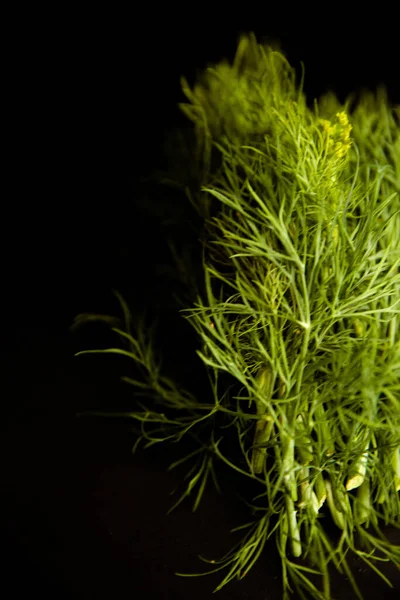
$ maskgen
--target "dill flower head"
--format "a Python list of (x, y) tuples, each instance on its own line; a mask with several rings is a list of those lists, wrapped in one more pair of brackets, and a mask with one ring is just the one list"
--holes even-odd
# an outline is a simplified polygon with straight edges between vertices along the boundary
[(338, 158), (342, 158), (345, 157), (350, 148), (352, 143), (350, 137), (350, 133), (352, 129), (352, 126), (349, 122), (346, 112), (343, 111), (336, 114), (336, 122), (334, 123), (328, 120), (320, 119), (318, 123), (322, 126), (327, 138), (328, 148), (328, 152), (332, 155)]

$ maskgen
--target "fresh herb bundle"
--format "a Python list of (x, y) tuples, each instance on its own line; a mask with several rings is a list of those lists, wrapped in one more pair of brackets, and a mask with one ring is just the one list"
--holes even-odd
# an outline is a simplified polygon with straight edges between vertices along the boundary
[[(391, 585), (379, 568), (380, 560), (400, 564), (400, 548), (391, 544), (381, 532), (382, 524), (400, 527), (400, 109), (391, 107), (383, 90), (341, 103), (332, 95), (327, 95), (310, 109), (301, 88), (296, 87), (295, 73), (281, 53), (257, 43), (253, 35), (241, 37), (233, 64), (223, 63), (205, 71), (192, 90), (183, 78), (182, 85), (188, 101), (181, 108), (195, 126), (196, 144), (190, 149), (196, 184), (186, 186), (187, 197), (204, 220), (203, 245), (204, 293), (199, 291), (195, 305), (181, 310), (198, 334), (201, 346), (198, 354), (209, 374), (212, 401), (206, 404), (161, 374), (144, 323), (133, 323), (124, 300), (125, 328), (113, 328), (126, 345), (120, 348), (80, 352), (112, 352), (128, 356), (143, 369), (143, 380), (124, 378), (143, 393), (152, 392), (157, 404), (140, 406), (128, 415), (142, 423), (142, 437), (149, 445), (167, 440), (176, 441), (199, 430), (208, 432), (208, 441), (178, 463), (196, 459), (184, 497), (196, 489), (195, 509), (199, 503), (210, 474), (215, 480), (214, 460), (222, 461), (244, 477), (258, 481), (263, 491), (253, 508), (258, 517), (239, 545), (212, 568), (229, 570), (217, 590), (249, 570), (260, 556), (267, 540), (274, 535), (282, 564), (284, 599), (295, 589), (302, 598), (330, 599), (330, 566), (347, 575), (358, 598), (363, 598), (347, 561), (350, 549)], [(236, 431), (243, 457), (239, 465), (219, 447), (225, 433), (217, 428), (217, 416), (223, 414)], [(329, 539), (320, 516), (328, 510), (341, 533), (336, 541)], [(228, 374), (235, 385), (226, 388), (223, 374)]]

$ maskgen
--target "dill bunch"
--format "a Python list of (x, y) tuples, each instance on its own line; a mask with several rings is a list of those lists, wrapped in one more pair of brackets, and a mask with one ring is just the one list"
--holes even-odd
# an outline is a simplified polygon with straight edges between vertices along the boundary
[[(260, 556), (267, 540), (274, 536), (282, 565), (283, 598), (289, 598), (294, 590), (303, 598), (331, 599), (330, 570), (332, 566), (347, 576), (358, 599), (363, 597), (347, 560), (351, 550), (391, 585), (379, 568), (381, 560), (400, 564), (400, 548), (390, 543), (381, 532), (382, 525), (400, 526), (400, 128), (398, 107), (391, 107), (384, 89), (339, 103), (333, 94), (326, 95), (310, 109), (293, 70), (280, 52), (258, 43), (253, 35), (241, 36), (233, 64), (224, 62), (206, 70), (192, 89), (184, 78), (181, 85), (188, 101), (180, 106), (194, 126), (196, 143), (188, 149), (196, 184), (190, 186), (180, 180), (190, 202), (203, 220), (202, 247), (203, 285), (198, 287), (196, 303), (181, 310), (198, 335), (200, 359), (208, 371), (211, 401), (206, 403), (161, 374), (144, 322), (135, 324), (122, 297), (126, 326), (112, 328), (127, 345), (100, 351), (127, 355), (142, 369), (143, 379), (124, 378), (142, 394), (153, 394), (153, 404), (138, 403), (129, 416), (142, 423), (142, 439), (148, 445), (202, 433), (199, 449), (170, 466), (193, 460), (186, 491), (173, 508), (194, 491), (196, 509), (210, 476), (215, 480), (214, 460), (225, 463), (243, 477), (259, 481), (261, 504), (250, 505), (257, 516), (240, 544), (221, 560), (211, 560), (213, 570), (228, 570), (218, 589), (248, 572)], [(239, 462), (220, 449), (225, 433), (218, 425), (221, 414), (234, 430), (242, 454)], [(338, 540), (331, 540), (320, 516), (328, 511), (339, 531)]]

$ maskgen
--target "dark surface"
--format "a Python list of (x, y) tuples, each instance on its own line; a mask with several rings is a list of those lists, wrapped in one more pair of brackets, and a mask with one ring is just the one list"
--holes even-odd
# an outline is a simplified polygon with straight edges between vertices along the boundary
[[(34, 29), (36, 33), (22, 49), (18, 74), (21, 94), (15, 93), (18, 133), (13, 141), (18, 158), (17, 189), (4, 213), (2, 365), (3, 431), (1, 438), (2, 474), (1, 479), (4, 598), (18, 598), (28, 591), (44, 598), (208, 598), (220, 579), (219, 575), (193, 579), (175, 577), (174, 571), (193, 572), (203, 569), (198, 554), (216, 558), (232, 547), (230, 529), (249, 520), (247, 510), (235, 495), (238, 483), (230, 474), (221, 474), (224, 492), (221, 497), (210, 487), (198, 512), (192, 515), (190, 502), (183, 503), (175, 513), (164, 515), (173, 502), (170, 493), (181, 483), (183, 471), (166, 473), (167, 466), (181, 453), (180, 448), (156, 448), (130, 456), (134, 439), (128, 424), (75, 417), (77, 412), (90, 408), (115, 408), (130, 406), (129, 390), (120, 385), (121, 363), (108, 357), (73, 357), (75, 351), (91, 345), (108, 345), (109, 333), (98, 329), (72, 336), (67, 329), (76, 313), (117, 311), (110, 289), (119, 288), (137, 309), (150, 303), (159, 314), (163, 332), (162, 342), (170, 369), (181, 372), (183, 380), (201, 385), (201, 379), (190, 360), (181, 361), (181, 344), (196, 345), (186, 328), (176, 325), (171, 312), (171, 287), (159, 274), (157, 263), (166, 250), (161, 240), (159, 217), (175, 211), (168, 198), (148, 199), (139, 180), (162, 160), (162, 131), (176, 123), (180, 73), (191, 75), (206, 62), (233, 52), (239, 30), (250, 30), (279, 39), (293, 62), (305, 61), (310, 98), (333, 86), (340, 94), (385, 81), (394, 99), (400, 100), (392, 63), (397, 46), (386, 21), (381, 32), (378, 16), (371, 17), (368, 28), (346, 22), (342, 10), (318, 26), (305, 15), (289, 24), (270, 13), (263, 18), (271, 25), (256, 29), (261, 19), (237, 17), (237, 24), (227, 28), (227, 16), (158, 14), (152, 33), (146, 34), (155, 17), (149, 10), (138, 15), (78, 15), (56, 19), (49, 30)], [(273, 544), (245, 579), (227, 586), (216, 597), (223, 599), (273, 600), (280, 597), (279, 569)], [(366, 598), (393, 598), (397, 595), (356, 563)], [(337, 599), (355, 598), (342, 579), (334, 585)]]

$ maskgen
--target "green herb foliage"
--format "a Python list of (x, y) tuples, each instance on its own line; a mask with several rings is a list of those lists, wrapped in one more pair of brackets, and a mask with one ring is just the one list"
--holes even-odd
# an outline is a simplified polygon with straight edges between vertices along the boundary
[[(390, 585), (378, 566), (382, 560), (400, 564), (400, 548), (391, 544), (381, 532), (382, 524), (400, 527), (400, 141), (399, 108), (392, 108), (383, 89), (340, 104), (333, 95), (327, 95), (310, 109), (293, 70), (280, 52), (258, 44), (252, 34), (241, 37), (233, 65), (225, 62), (207, 70), (193, 88), (181, 79), (187, 102), (180, 107), (195, 126), (196, 142), (190, 157), (199, 185), (186, 188), (188, 198), (204, 221), (203, 248), (204, 293), (198, 292), (196, 304), (181, 311), (197, 332), (200, 346), (198, 354), (208, 371), (212, 402), (206, 403), (161, 374), (150, 338), (143, 323), (132, 323), (127, 305), (119, 295), (125, 314), (125, 329), (113, 328), (126, 345), (101, 351), (128, 355), (143, 371), (143, 380), (126, 379), (144, 397), (150, 393), (156, 402), (138, 402), (129, 416), (142, 423), (142, 439), (149, 445), (203, 432), (209, 440), (179, 462), (193, 462), (186, 491), (175, 506), (193, 491), (197, 508), (208, 480), (215, 480), (214, 460), (222, 461), (242, 476), (258, 481), (263, 491), (252, 508), (257, 517), (239, 546), (221, 560), (207, 561), (227, 573), (217, 589), (252, 569), (268, 538), (275, 538), (282, 564), (283, 597), (288, 599), (294, 590), (303, 598), (330, 599), (330, 567), (348, 576), (357, 598), (363, 598), (348, 564), (349, 550), (358, 555)], [(235, 429), (243, 460), (239, 463), (219, 448), (225, 431), (217, 426), (220, 413)], [(328, 509), (340, 533), (334, 542), (325, 531), (321, 514)], [(226, 387), (226, 373), (235, 384)]]

